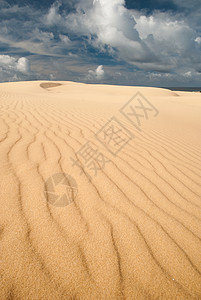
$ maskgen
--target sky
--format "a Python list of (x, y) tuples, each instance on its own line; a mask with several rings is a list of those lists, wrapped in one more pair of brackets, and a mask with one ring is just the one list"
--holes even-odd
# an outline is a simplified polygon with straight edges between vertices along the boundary
[(155, 86), (166, 87), (192, 87), (201, 86), (201, 4), (200, 0), (111, 0), (0, 0), (0, 82), (28, 80), (65, 80), (88, 83)]

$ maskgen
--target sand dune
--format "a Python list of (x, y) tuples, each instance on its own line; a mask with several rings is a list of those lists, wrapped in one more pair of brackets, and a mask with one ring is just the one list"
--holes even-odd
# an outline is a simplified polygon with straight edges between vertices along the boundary
[[(0, 299), (21, 299), (25, 300), (40, 299), (56, 300), (69, 299), (201, 299), (201, 101), (201, 93), (176, 92), (155, 88), (90, 85), (68, 82), (37, 82), (0, 83), (0, 161), (1, 165), (0, 180)], [(138, 98), (133, 97), (139, 92)], [(140, 105), (146, 104), (146, 109)]]

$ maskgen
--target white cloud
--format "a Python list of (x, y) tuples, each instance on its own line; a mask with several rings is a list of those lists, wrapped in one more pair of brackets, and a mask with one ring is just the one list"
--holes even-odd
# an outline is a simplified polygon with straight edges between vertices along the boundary
[(104, 73), (105, 73), (102, 65), (100, 65), (100, 67), (99, 65), (95, 71), (97, 78), (98, 79), (102, 79), (104, 77)]
[(62, 42), (67, 45), (70, 45), (71, 43), (71, 41), (67, 35), (60, 34), (59, 37)]
[(154, 49), (156, 52), (158, 46), (158, 50), (166, 50), (171, 55), (174, 51), (175, 53), (179, 52), (181, 55), (181, 50), (185, 50), (194, 43), (193, 37), (195, 36), (195, 32), (183, 20), (176, 20), (175, 17), (170, 16), (166, 13), (155, 13), (151, 16), (148, 17), (135, 12), (134, 11), (134, 16), (136, 21), (136, 25), (135, 27), (139, 33), (140, 37), (151, 47), (153, 47), (153, 43), (149, 37), (152, 36), (156, 47)]
[(44, 22), (46, 25), (50, 25), (51, 26), (59, 24), (62, 20), (62, 18), (59, 13), (59, 9), (61, 5), (61, 2), (60, 1), (56, 1), (50, 8), (48, 12), (45, 16), (44, 18)]
[(11, 66), (10, 67), (14, 65), (16, 62), (15, 58), (12, 57), (7, 55), (0, 55), (0, 66), (2, 67), (7, 66), (7, 67)]
[(191, 71), (187, 71), (189, 72), (185, 72), (184, 75), (183, 73), (184, 77), (189, 78), (192, 76), (192, 72)]
[(108, 51), (108, 54), (112, 55), (121, 60), (145, 70), (150, 70), (162, 72), (169, 72), (184, 63), (190, 63), (191, 59), (199, 54), (195, 52), (196, 46), (196, 42), (199, 42), (199, 38), (195, 41), (197, 35), (195, 30), (185, 21), (178, 16), (167, 13), (154, 12), (151, 16), (146, 16), (142, 12), (126, 9), (124, 0), (90, 0), (86, 1), (81, 1), (77, 7), (77, 11), (68, 15), (64, 18), (64, 22), (68, 30), (79, 36), (88, 36), (88, 41), (94, 47), (98, 48), (98, 50), (104, 52)]
[(17, 70), (21, 72), (22, 73), (29, 73), (30, 69), (28, 58), (27, 60), (25, 57), (21, 57), (17, 62), (17, 67), (16, 65)]
[(67, 27), (74, 33), (81, 35), (95, 36), (95, 43), (93, 39), (93, 44), (102, 47), (102, 45), (107, 45), (112, 48), (117, 49), (119, 57), (124, 60), (132, 62), (138, 61), (153, 60), (155, 55), (150, 51), (142, 40), (141, 40), (137, 31), (134, 27), (136, 23), (130, 11), (125, 8), (125, 0), (113, 0), (109, 1), (105, 0), (94, 0), (93, 2), (87, 1), (91, 3), (91, 7), (81, 2), (76, 13), (70, 14), (66, 16), (65, 23)]
[(195, 41), (196, 42), (199, 44), (201, 44), (201, 37), (200, 36), (196, 38)]
[(104, 77), (105, 72), (102, 65), (99, 66), (95, 69), (97, 70), (89, 70), (88, 72), (87, 79), (92, 80), (94, 79), (99, 80), (103, 79)]
[(22, 78), (23, 79), (30, 75), (30, 67), (28, 59), (24, 57), (22, 57), (18, 59), (14, 57), (7, 55), (0, 55), (0, 81), (4, 81), (19, 80)]

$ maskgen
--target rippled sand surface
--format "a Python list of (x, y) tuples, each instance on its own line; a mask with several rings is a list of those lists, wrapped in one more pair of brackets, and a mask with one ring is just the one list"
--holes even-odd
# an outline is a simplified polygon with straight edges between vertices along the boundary
[(89, 85), (70, 82), (53, 82), (35, 81), (37, 82), (0, 83), (0, 282), (0, 299), (32, 300), (39, 299), (57, 300), (70, 299), (201, 299), (201, 93), (175, 92), (156, 88)]

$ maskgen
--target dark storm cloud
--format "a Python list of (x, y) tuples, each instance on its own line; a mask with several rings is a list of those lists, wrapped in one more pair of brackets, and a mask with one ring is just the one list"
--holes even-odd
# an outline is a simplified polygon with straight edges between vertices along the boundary
[(154, 10), (162, 10), (160, 11), (174, 10), (174, 11), (178, 9), (178, 7), (173, 1), (159, 0), (152, 0), (154, 1), (146, 0), (143, 1), (139, 0), (134, 0), (136, 1), (131, 0), (127, 0), (126, 3), (126, 5), (128, 9), (145, 10), (149, 13), (150, 13)]

